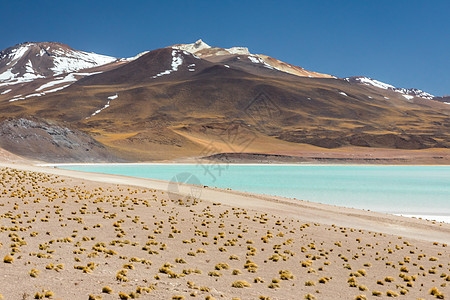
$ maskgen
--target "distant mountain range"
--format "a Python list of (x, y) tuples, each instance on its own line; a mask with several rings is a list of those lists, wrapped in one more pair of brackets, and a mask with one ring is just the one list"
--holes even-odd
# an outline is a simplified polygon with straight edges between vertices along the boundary
[[(23, 156), (49, 161), (125, 161), (168, 159), (203, 156), (233, 152), (275, 153), (288, 149), (294, 152), (308, 144), (323, 148), (362, 147), (404, 149), (450, 148), (449, 96), (437, 97), (417, 89), (403, 89), (363, 76), (342, 78), (307, 70), (262, 54), (252, 54), (246, 47), (219, 48), (210, 46), (199, 40), (191, 44), (180, 44), (141, 53), (131, 58), (118, 58), (75, 50), (66, 45), (54, 42), (24, 43), (0, 51), (0, 147)], [(237, 136), (227, 141), (228, 130), (242, 130), (245, 143), (241, 145)], [(215, 148), (204, 154), (205, 148), (212, 144)]]

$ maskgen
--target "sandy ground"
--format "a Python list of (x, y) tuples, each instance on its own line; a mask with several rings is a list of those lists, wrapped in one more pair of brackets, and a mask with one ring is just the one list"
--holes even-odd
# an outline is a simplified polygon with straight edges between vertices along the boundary
[(122, 176), (87, 173), (21, 164), (0, 163), (0, 260), (2, 284), (0, 290), (5, 299), (32, 299), (39, 296), (60, 299), (124, 299), (139, 297), (145, 299), (361, 299), (369, 298), (380, 299), (396, 296), (405, 299), (433, 299), (450, 295), (450, 251), (446, 244), (450, 242), (450, 224), (433, 222), (274, 197), (188, 185), (169, 185), (166, 181), (133, 178)]

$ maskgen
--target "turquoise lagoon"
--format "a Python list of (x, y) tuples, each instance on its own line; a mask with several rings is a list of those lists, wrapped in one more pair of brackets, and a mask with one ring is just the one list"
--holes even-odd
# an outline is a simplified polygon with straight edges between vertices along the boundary
[(388, 213), (427, 217), (438, 220), (450, 221), (450, 166), (379, 166), (357, 165), (252, 165), (230, 164), (92, 164), (90, 165), (60, 165), (59, 168), (91, 172), (123, 175), (136, 177), (158, 179), (172, 181), (184, 181), (186, 173), (193, 175), (188, 182), (242, 191), (293, 198), (340, 206), (356, 208)]

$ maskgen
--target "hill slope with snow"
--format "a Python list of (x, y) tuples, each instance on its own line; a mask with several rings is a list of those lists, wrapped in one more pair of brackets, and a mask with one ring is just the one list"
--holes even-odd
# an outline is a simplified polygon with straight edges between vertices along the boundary
[(75, 50), (64, 44), (52, 42), (33, 43), (28, 42), (5, 49), (0, 52), (0, 84), (7, 85), (12, 85), (32, 81), (36, 79), (60, 75), (100, 66), (116, 61), (115, 57), (108, 56), (76, 50)]
[[(237, 62), (242, 66), (243, 62), (251, 63), (267, 69), (279, 71), (302, 77), (321, 78), (335, 78), (334, 76), (306, 70), (298, 66), (292, 65), (262, 54), (252, 54), (247, 47), (235, 47), (227, 48), (212, 47), (200, 39), (194, 43), (188, 44), (178, 44), (169, 47), (187, 51), (204, 59), (216, 62), (222, 61), (228, 65), (233, 65), (233, 62)], [(246, 71), (249, 71), (247, 67)]]
[(392, 85), (367, 77), (359, 76), (349, 77), (343, 79), (347, 81), (353, 83), (358, 83), (375, 87), (396, 92), (403, 94), (405, 98), (410, 99), (414, 97), (418, 97), (426, 99), (434, 99), (435, 96), (421, 90), (413, 88), (409, 89), (402, 88), (398, 88)]

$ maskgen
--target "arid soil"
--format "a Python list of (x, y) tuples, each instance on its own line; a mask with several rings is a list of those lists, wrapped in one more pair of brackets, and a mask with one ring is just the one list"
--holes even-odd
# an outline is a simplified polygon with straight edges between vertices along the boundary
[(5, 299), (31, 299), (42, 297), (54, 299), (128, 299), (140, 297), (146, 299), (356, 299), (396, 297), (406, 299), (442, 299), (449, 296), (450, 263), (450, 225), (311, 203), (215, 189), (203, 188), (199, 199), (184, 196), (192, 186), (179, 186), (180, 196), (167, 192), (167, 183), (162, 181), (138, 179), (121, 176), (92, 174), (24, 165), (3, 164), (0, 170), (0, 259), (2, 282), (0, 292)]

